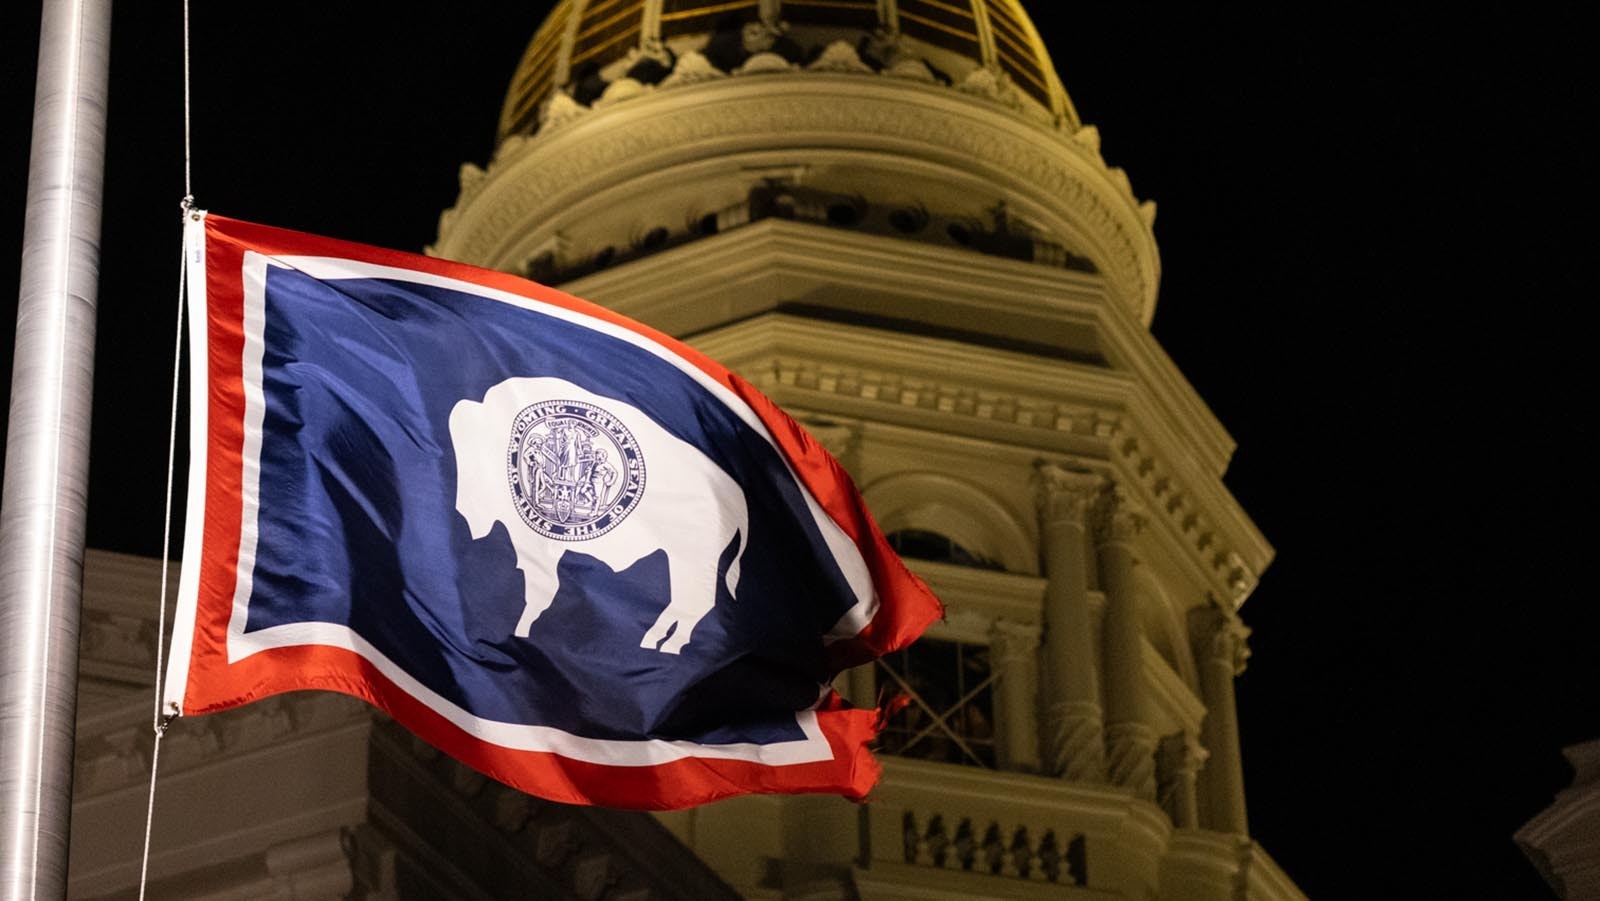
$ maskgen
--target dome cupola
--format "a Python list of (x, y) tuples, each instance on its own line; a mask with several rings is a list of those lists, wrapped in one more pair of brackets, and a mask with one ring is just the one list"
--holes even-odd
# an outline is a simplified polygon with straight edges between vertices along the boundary
[[(1097, 130), (1080, 122), (1032, 22), (1017, 0), (560, 0), (537, 30), (516, 70), (502, 110), (495, 153), (487, 168), (465, 164), (457, 204), (443, 214), (433, 253), (558, 284), (572, 284), (604, 304), (603, 287), (592, 280), (646, 257), (683, 260), (762, 234), (779, 243), (814, 236), (818, 242), (873, 243), (892, 256), (910, 242), (941, 259), (979, 254), (1008, 266), (1047, 267), (1149, 324), (1155, 305), (1160, 266), (1152, 229), (1155, 204), (1136, 200), (1126, 175), (1101, 159)], [(629, 313), (671, 331), (711, 328), (728, 317), (755, 313), (744, 298), (735, 302)], [(769, 303), (861, 307), (870, 301), (792, 285)], [(938, 311), (918, 302), (879, 298), (880, 321), (937, 318)], [(1040, 330), (1031, 319), (1003, 327), (990, 316), (975, 324), (1005, 342), (1034, 342)], [(1094, 358), (1098, 352), (1066, 334), (1047, 343), (1068, 355)], [(972, 313), (951, 310), (950, 322), (972, 326)]]
[(536, 34), (517, 69), (498, 127), (501, 137), (535, 132), (558, 91), (584, 107), (664, 81), (692, 79), (709, 67), (721, 73), (799, 69), (876, 72), (951, 87), (989, 98), (1074, 130), (1077, 117), (1029, 17), (1015, 0), (561, 0)]

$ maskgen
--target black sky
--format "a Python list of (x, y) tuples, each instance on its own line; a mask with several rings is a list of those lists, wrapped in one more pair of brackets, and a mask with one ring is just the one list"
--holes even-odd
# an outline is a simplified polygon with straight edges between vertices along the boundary
[[(1279, 553), (1242, 615), (1255, 630), (1251, 665), (1239, 684), (1252, 832), (1311, 897), (1547, 897), (1542, 885), (1509, 838), (1569, 781), (1559, 747), (1600, 736), (1600, 648), (1591, 586), (1594, 437), (1587, 377), (1593, 346), (1581, 316), (1596, 300), (1586, 272), (1593, 250), (1594, 150), (1579, 139), (1593, 113), (1589, 41), (1572, 4), (1530, 12), (1383, 12), (1284, 4), (1270, 10), (1035, 0), (1030, 6), (1083, 119), (1100, 127), (1105, 158), (1129, 171), (1137, 195), (1156, 199), (1164, 275), (1154, 333), (1240, 444), (1227, 482)], [(227, 215), (409, 250), (431, 242), (463, 161), (487, 162), (503, 90), (548, 2), (456, 2), (424, 12), (363, 0), (337, 3), (194, 4), (194, 187), (201, 204)], [(90, 546), (154, 555), (159, 549), (182, 166), (180, 3), (123, 3), (116, 8), (89, 526)], [(5, 135), (0, 319), (12, 328), (38, 18), (21, 2), (0, 18)]]

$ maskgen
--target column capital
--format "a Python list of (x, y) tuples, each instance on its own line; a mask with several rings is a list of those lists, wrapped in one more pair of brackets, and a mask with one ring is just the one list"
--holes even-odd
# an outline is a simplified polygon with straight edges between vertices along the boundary
[(1211, 604), (1191, 612), (1191, 628), (1197, 648), (1206, 662), (1229, 667), (1236, 677), (1245, 671), (1250, 652), (1248, 640), (1252, 630), (1235, 615), (1222, 611)]
[(1091, 506), (1106, 486), (1106, 478), (1096, 473), (1073, 470), (1059, 464), (1041, 460), (1035, 464), (1035, 472), (1032, 480), (1040, 519), (1043, 524), (1067, 523), (1082, 526), (1086, 523)]
[(1184, 732), (1179, 732), (1161, 738), (1157, 749), (1158, 769), (1176, 775), (1182, 775), (1192, 779), (1200, 770), (1209, 756), (1209, 752), (1203, 745), (1197, 736)]
[(1096, 545), (1103, 545), (1130, 542), (1145, 529), (1149, 520), (1126, 487), (1116, 483), (1107, 483), (1097, 497), (1090, 512)]

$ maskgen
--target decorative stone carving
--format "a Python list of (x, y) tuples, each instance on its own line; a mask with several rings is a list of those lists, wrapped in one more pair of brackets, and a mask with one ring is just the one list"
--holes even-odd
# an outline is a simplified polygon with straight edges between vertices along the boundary
[(726, 73), (716, 68), (704, 55), (697, 51), (689, 51), (679, 56), (672, 72), (657, 86), (663, 89), (721, 79), (728, 77)]
[(1097, 127), (1093, 125), (1085, 125), (1072, 133), (1071, 137), (1073, 141), (1093, 153), (1097, 159), (1100, 158), (1101, 137)]
[(1131, 197), (1134, 196), (1130, 180), (1125, 170), (1120, 167), (1112, 166), (1107, 169), (1107, 174), (1113, 182), (1122, 190)]
[(1047, 746), (1052, 757), (1047, 761), (1047, 772), (1054, 773), (1069, 781), (1087, 783), (1101, 783), (1105, 781), (1106, 768), (1102, 714), (1098, 705), (1087, 702), (1059, 702), (1050, 706), (1046, 713)]
[(650, 92), (651, 88), (632, 78), (622, 77), (611, 82), (606, 88), (602, 94), (591, 106), (595, 109), (602, 109)]
[(290, 702), (287, 695), (277, 695), (260, 700), (234, 710), (230, 716), (220, 721), (218, 726), (223, 747), (262, 746), (294, 731), (294, 722), (290, 712)]
[(1199, 552), (1202, 565), (1209, 569), (1219, 589), (1224, 589), (1238, 605), (1256, 588), (1256, 575), (1237, 552), (1219, 544), (1222, 540), (1213, 526), (1194, 505), (1195, 501), (1184, 491), (1167, 463), (1146, 450), (1139, 436), (1127, 432), (1125, 422), (1113, 426), (1113, 435), (1121, 435), (1115, 449), (1154, 498), (1156, 511), (1166, 516), (1188, 540), (1194, 551)]
[(460, 202), (470, 202), (471, 198), (475, 197), (481, 188), (487, 176), (487, 171), (469, 162), (461, 165), (458, 173), (459, 191)]
[(1230, 618), (1213, 635), (1211, 646), (1212, 659), (1225, 663), (1230, 666), (1235, 677), (1242, 675), (1246, 668), (1250, 652), (1247, 639), (1252, 631), (1236, 618)]
[(1068, 469), (1056, 463), (1041, 461), (1036, 464), (1033, 480), (1036, 503), (1042, 524), (1061, 522), (1086, 525), (1091, 507), (1106, 487), (1105, 477), (1093, 473)]
[(748, 75), (787, 72), (799, 68), (777, 54), (770, 52), (758, 52), (749, 57), (743, 64), (733, 71), (733, 75)]
[(174, 722), (162, 739), (164, 769), (170, 772), (185, 769), (220, 754), (222, 750), (222, 737), (213, 726), (214, 718), (209, 716), (198, 718), (184, 718)]
[(524, 134), (506, 135), (496, 147), (492, 159), (498, 159), (503, 156), (515, 155), (530, 138)]
[(1142, 723), (1125, 722), (1106, 727), (1108, 771), (1112, 783), (1131, 789), (1136, 796), (1150, 800), (1155, 800), (1155, 750), (1157, 741), (1154, 731)]
[(811, 71), (873, 74), (873, 70), (863, 62), (854, 46), (848, 42), (840, 40), (830, 43), (818, 57), (806, 68)]
[(770, 0), (761, 0), (762, 8), (759, 21), (746, 23), (742, 28), (741, 35), (742, 45), (746, 52), (754, 54), (769, 51), (788, 28), (777, 19), (778, 11)]
[(944, 384), (918, 379), (905, 378), (895, 374), (834, 365), (820, 365), (813, 360), (781, 358), (775, 362), (775, 381), (781, 385), (971, 417), (1017, 426), (1096, 437), (1112, 419), (1099, 412), (1071, 405), (1054, 403), (1043, 398), (993, 393), (957, 384)]
[(1006, 74), (993, 68), (984, 66), (973, 69), (957, 88), (963, 92), (997, 102), (1012, 109), (1020, 110), (1023, 106), (1019, 93)]
[(883, 70), (882, 74), (888, 77), (897, 78), (929, 84), (938, 84), (938, 79), (930, 67), (920, 58), (906, 57), (898, 60)]
[(155, 631), (153, 622), (144, 618), (114, 614), (101, 611), (88, 611), (83, 616), (81, 623), (80, 653), (84, 657), (98, 662), (130, 667), (142, 672), (153, 673), (155, 662)]
[(669, 68), (674, 64), (674, 57), (670, 49), (657, 37), (650, 37), (642, 40), (639, 44), (632, 48), (628, 52), (622, 59), (619, 67), (622, 72), (628, 72), (641, 61), (650, 60), (664, 67)]
[[(162, 771), (172, 773), (202, 764), (225, 754), (238, 754), (277, 743), (288, 736), (307, 735), (338, 727), (372, 715), (371, 708), (353, 698), (316, 692), (299, 692), (270, 697), (239, 708), (201, 717), (175, 719), (162, 739)], [(147, 780), (150, 748), (153, 738), (148, 707), (141, 708), (137, 725), (123, 727), (99, 736), (80, 735), (75, 763), (79, 797), (89, 797)]]
[[(545, 135), (589, 113), (589, 109), (579, 104), (569, 95), (563, 92), (558, 91), (553, 93), (544, 108), (541, 118), (540, 134)], [(462, 205), (458, 202), (458, 208)]]
[(1125, 487), (1117, 484), (1110, 484), (1103, 490), (1092, 508), (1090, 516), (1096, 544), (1127, 543), (1133, 541), (1147, 526), (1148, 520)]
[(1253, 592), (1258, 582), (1256, 575), (1235, 551), (1220, 555), (1215, 565), (1224, 570), (1227, 584), (1237, 602), (1241, 602)]
[(1252, 631), (1237, 616), (1220, 608), (1214, 603), (1190, 612), (1190, 628), (1199, 654), (1205, 663), (1227, 668), (1236, 677), (1244, 672), (1250, 653), (1247, 640)]

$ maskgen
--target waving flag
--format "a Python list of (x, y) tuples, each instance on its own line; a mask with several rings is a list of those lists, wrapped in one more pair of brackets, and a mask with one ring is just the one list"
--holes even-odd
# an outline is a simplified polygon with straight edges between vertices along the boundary
[(330, 689), (364, 698), (455, 758), (509, 785), (552, 800), (634, 808), (679, 808), (742, 792), (833, 792), (859, 799), (873, 786), (879, 769), (867, 751), (877, 712), (847, 707), (826, 686), (841, 669), (911, 643), (939, 613), (938, 603), (890, 550), (841, 467), (802, 429), (745, 381), (683, 344), (596, 306), (506, 274), (197, 213), (186, 232), (192, 323), (191, 473), (179, 610), (163, 700), (170, 714), (210, 713), (291, 689)]

